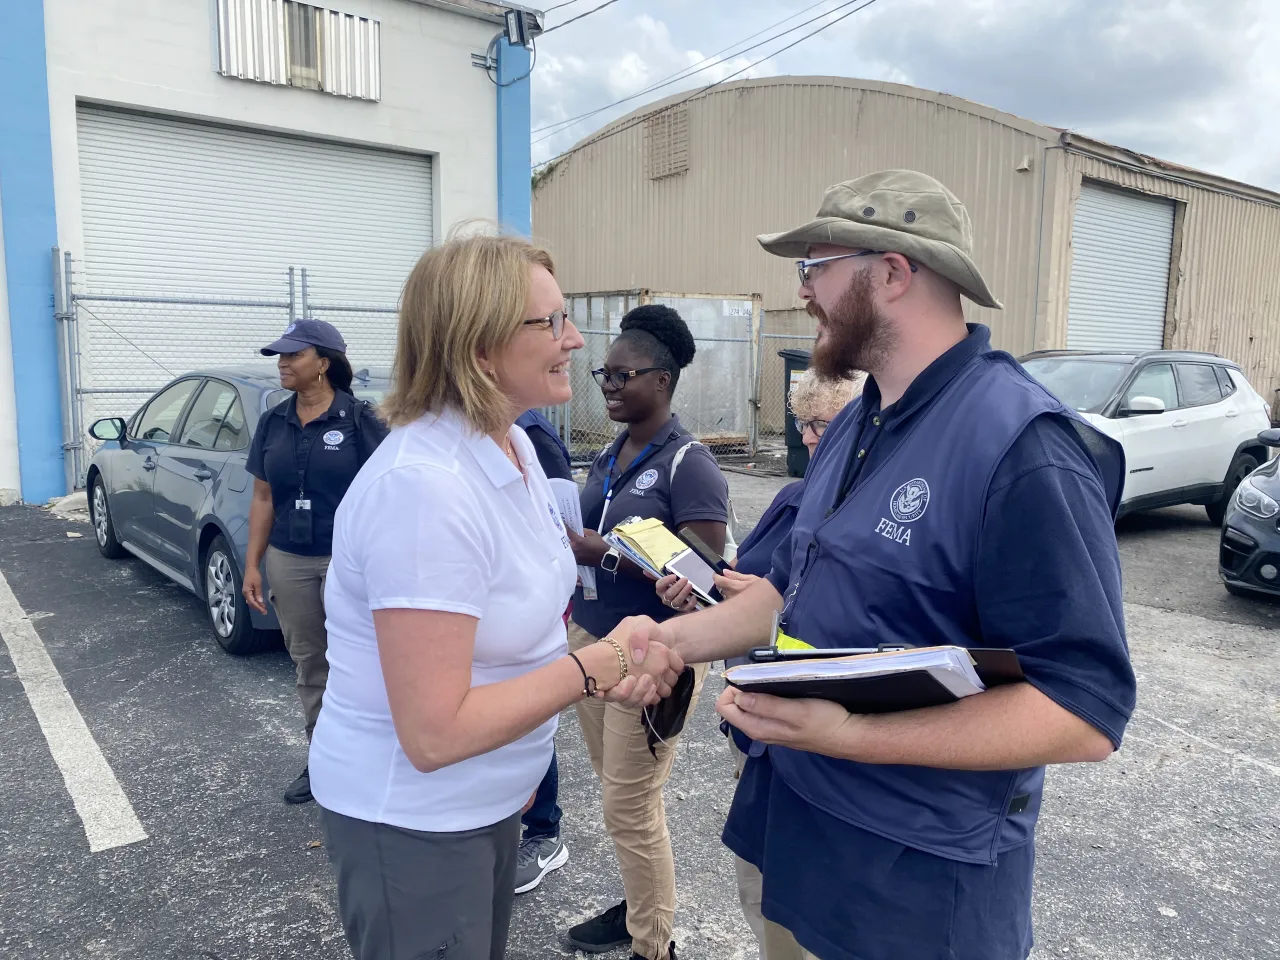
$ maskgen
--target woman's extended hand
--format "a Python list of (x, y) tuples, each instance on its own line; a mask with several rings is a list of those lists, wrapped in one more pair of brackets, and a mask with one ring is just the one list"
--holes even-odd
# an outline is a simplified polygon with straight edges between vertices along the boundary
[(681, 578), (675, 575), (668, 575), (657, 581), (655, 585), (655, 591), (664, 604), (681, 613), (694, 612), (697, 608), (697, 603), (694, 597), (692, 587), (687, 579)]
[(588, 529), (581, 535), (566, 527), (566, 531), (577, 565), (591, 567), (597, 567), (607, 552), (609, 547), (597, 531)]
[(730, 569), (721, 574), (714, 574), (714, 581), (717, 588), (725, 600), (729, 600), (743, 592), (752, 584), (762, 578), (756, 576), (740, 573), (735, 570)]

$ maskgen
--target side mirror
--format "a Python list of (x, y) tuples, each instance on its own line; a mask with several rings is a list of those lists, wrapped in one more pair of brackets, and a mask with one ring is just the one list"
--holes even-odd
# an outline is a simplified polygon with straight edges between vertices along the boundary
[(111, 417), (97, 420), (90, 427), (89, 434), (96, 439), (104, 441), (119, 441), (125, 437), (126, 429), (125, 421), (118, 417)]
[(1147, 396), (1135, 396), (1130, 399), (1127, 405), (1123, 409), (1123, 413), (1131, 415), (1146, 415), (1163, 413), (1166, 409), (1165, 403), (1159, 398)]
[(1280, 429), (1268, 429), (1259, 433), (1257, 438), (1260, 442), (1269, 447), (1280, 447)]

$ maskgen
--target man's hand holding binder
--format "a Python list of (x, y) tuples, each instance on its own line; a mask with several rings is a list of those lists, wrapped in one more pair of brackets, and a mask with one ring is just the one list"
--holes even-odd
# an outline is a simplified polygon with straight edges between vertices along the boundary
[(840, 756), (842, 744), (860, 735), (854, 728), (863, 716), (853, 714), (833, 701), (818, 699), (790, 699), (746, 692), (727, 685), (717, 701), (716, 708), (720, 716), (753, 740), (766, 744), (783, 746), (828, 756)]
[[(835, 702), (813, 699), (791, 699), (727, 689), (716, 705), (723, 717), (753, 740), (863, 763), (906, 765), (962, 770), (1016, 770), (1048, 764), (1100, 761), (1114, 750), (1105, 736), (1029, 682), (1007, 683), (947, 704), (891, 713), (853, 714)], [(657, 640), (677, 651), (686, 663), (707, 662), (746, 654), (750, 649), (774, 642), (768, 631), (775, 612), (781, 609), (782, 598), (767, 580), (761, 580), (731, 602), (659, 624), (644, 617), (631, 618), (614, 633), (621, 641), (623, 634), (633, 643)]]

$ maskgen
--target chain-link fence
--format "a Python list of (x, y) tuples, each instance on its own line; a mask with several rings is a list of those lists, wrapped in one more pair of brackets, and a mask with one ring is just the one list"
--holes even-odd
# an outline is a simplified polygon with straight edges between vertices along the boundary
[(816, 321), (803, 310), (771, 310), (763, 312), (763, 321), (759, 329), (755, 386), (757, 401), (757, 449), (764, 450), (777, 449), (785, 446), (785, 422), (790, 413), (787, 403), (788, 383), (781, 351), (791, 349), (811, 351), (816, 339)]
[[(95, 442), (86, 435), (90, 424), (104, 416), (130, 417), (148, 397), (172, 378), (199, 369), (271, 370), (274, 362), (259, 355), (258, 348), (276, 338), (289, 321), (306, 315), (327, 318), (343, 332), (353, 367), (388, 375), (395, 350), (397, 303), (376, 300), (358, 279), (316, 278), (300, 267), (282, 271), (277, 282), (255, 278), (242, 296), (207, 295), (167, 281), (123, 291), (93, 283), (69, 254), (57, 254), (57, 318), (62, 339), (68, 480), (82, 486)], [(762, 311), (760, 296), (676, 293), (638, 290), (568, 295), (568, 312), (584, 336), (585, 346), (572, 365), (574, 397), (570, 404), (545, 411), (560, 430), (577, 463), (586, 463), (615, 438), (620, 427), (608, 418), (602, 393), (590, 372), (602, 367), (625, 314), (637, 305), (656, 302), (674, 307), (688, 323), (698, 348), (694, 361), (682, 374), (672, 406), (686, 428), (721, 457), (743, 456), (785, 445), (786, 388), (780, 350), (790, 347), (810, 349), (814, 339), (814, 322), (802, 311)]]
[(395, 348), (397, 305), (393, 302), (345, 302), (334, 288), (325, 292), (335, 299), (317, 303), (312, 296), (312, 280), (304, 268), (291, 268), (279, 277), (279, 297), (234, 297), (107, 290), (90, 286), (78, 264), (67, 255), (63, 258), (58, 317), (64, 330), (64, 394), (69, 402), (66, 429), (69, 476), (81, 486), (96, 442), (86, 435), (90, 425), (100, 417), (130, 417), (152, 393), (172, 379), (190, 371), (209, 368), (274, 371), (274, 361), (259, 354), (260, 347), (274, 340), (292, 319), (311, 315), (329, 320), (342, 331), (353, 367), (388, 374)]
[(616, 437), (620, 426), (609, 419), (601, 390), (590, 373), (601, 367), (615, 338), (619, 335), (621, 318), (634, 307), (650, 303), (666, 304), (679, 312), (692, 331), (697, 349), (693, 363), (681, 373), (672, 406), (686, 428), (719, 455), (746, 455), (755, 449), (754, 382), (754, 336), (761, 314), (759, 297), (655, 292), (638, 290), (569, 295), (566, 299), (569, 315), (584, 337), (585, 345), (572, 364), (573, 399), (570, 404), (547, 412), (571, 450), (575, 463), (588, 462)]

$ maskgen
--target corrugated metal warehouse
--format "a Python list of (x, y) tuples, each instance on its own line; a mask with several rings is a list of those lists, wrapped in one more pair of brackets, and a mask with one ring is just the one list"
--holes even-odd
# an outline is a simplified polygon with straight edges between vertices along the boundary
[(636, 111), (586, 138), (536, 176), (533, 198), (534, 235), (554, 251), (563, 288), (571, 293), (649, 289), (763, 296), (763, 330), (756, 330), (761, 431), (775, 432), (785, 413), (771, 393), (782, 393), (778, 346), (804, 345), (814, 326), (800, 306), (792, 264), (764, 254), (754, 236), (791, 227), (812, 217), (826, 186), (880, 169), (912, 168), (941, 179), (964, 201), (975, 223), (975, 259), (1006, 309), (996, 312), (964, 302), (971, 319), (991, 325), (995, 344), (1016, 354), (1047, 348), (1207, 350), (1238, 361), (1256, 389), (1275, 404), (1280, 380), (1280, 194), (1162, 161), (941, 93), (894, 84), (835, 77), (778, 77), (725, 84), (701, 95), (678, 95)]

